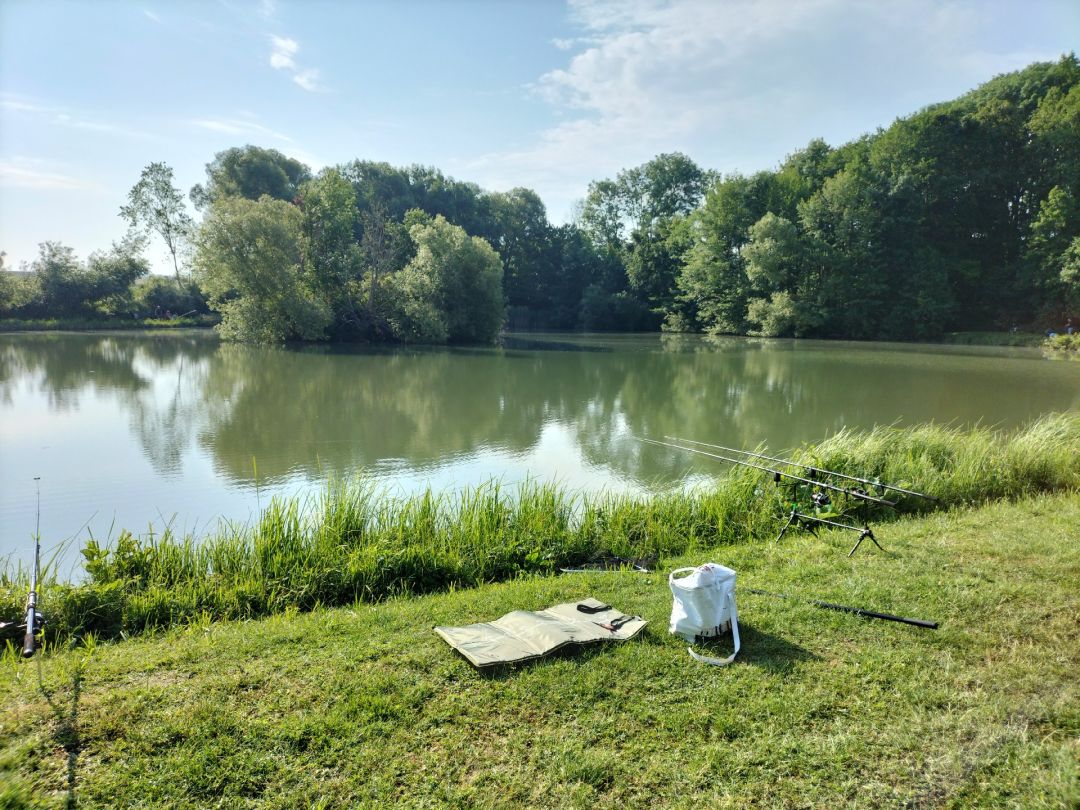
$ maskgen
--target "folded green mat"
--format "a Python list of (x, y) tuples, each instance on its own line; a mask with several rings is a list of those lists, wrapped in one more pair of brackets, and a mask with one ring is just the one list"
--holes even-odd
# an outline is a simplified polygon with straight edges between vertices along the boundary
[(556, 605), (541, 611), (513, 611), (494, 621), (458, 627), (434, 627), (435, 632), (477, 667), (520, 662), (540, 657), (569, 644), (582, 644), (610, 640), (623, 641), (635, 637), (648, 623), (639, 617), (627, 615), (595, 599), (587, 599)]

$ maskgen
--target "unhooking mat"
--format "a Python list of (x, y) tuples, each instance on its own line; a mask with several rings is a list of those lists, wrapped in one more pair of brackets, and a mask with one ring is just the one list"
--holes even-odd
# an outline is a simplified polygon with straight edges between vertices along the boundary
[(449, 644), (477, 667), (519, 662), (540, 657), (571, 643), (581, 644), (607, 640), (628, 640), (637, 635), (648, 623), (642, 618), (625, 614), (592, 598), (556, 605), (541, 611), (513, 611), (494, 621), (459, 627), (438, 626), (433, 629)]

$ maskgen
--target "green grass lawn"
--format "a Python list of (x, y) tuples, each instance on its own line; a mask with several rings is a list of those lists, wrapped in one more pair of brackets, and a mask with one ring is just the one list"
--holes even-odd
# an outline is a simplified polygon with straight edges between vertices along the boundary
[[(712, 560), (737, 569), (743, 650), (733, 666), (718, 669), (696, 663), (666, 627), (671, 604), (665, 576), (628, 573), (533, 576), (480, 588), (244, 622), (197, 622), (183, 629), (43, 656), (40, 668), (9, 653), (0, 663), (0, 806), (169, 807), (536, 806), (540, 807), (951, 806), (1075, 807), (1080, 800), (1080, 547), (1080, 494), (1065, 494), (940, 513), (884, 525), (878, 533), (886, 554), (866, 545), (849, 560), (850, 534), (792, 535), (780, 543), (733, 544), (664, 561), (665, 569)], [(591, 595), (651, 622), (636, 641), (591, 647), (515, 668), (479, 673), (432, 632), (432, 626), (493, 619), (513, 609), (536, 609)], [(874, 621), (744, 592), (747, 585), (942, 622), (938, 631)]]

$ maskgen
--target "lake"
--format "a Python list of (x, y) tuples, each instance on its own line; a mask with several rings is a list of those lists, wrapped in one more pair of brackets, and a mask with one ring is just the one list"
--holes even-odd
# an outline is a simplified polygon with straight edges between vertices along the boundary
[(998, 348), (646, 335), (514, 334), (498, 348), (251, 347), (222, 344), (209, 332), (0, 334), (0, 554), (20, 561), (31, 558), (36, 508), (35, 476), (39, 476), (43, 548), (68, 542), (61, 571), (71, 570), (79, 540), (115, 537), (121, 529), (206, 534), (222, 520), (247, 523), (276, 495), (318, 493), (330, 477), (367, 474), (393, 494), (452, 489), (496, 479), (510, 485), (531, 478), (557, 481), (574, 490), (643, 493), (702, 482), (725, 471), (723, 463), (641, 443), (635, 437), (678, 436), (750, 449), (763, 443), (776, 452), (821, 439), (840, 429), (928, 422), (1013, 428), (1045, 412), (1080, 408), (1080, 363), (1044, 359), (1038, 350)]

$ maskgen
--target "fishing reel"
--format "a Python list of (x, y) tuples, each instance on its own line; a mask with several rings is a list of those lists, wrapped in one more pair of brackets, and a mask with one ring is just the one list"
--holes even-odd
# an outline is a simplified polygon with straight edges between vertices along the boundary
[(22, 656), (28, 658), (32, 656), (37, 649), (39, 643), (37, 636), (42, 632), (46, 625), (46, 619), (42, 613), (35, 610), (32, 624), (33, 630), (33, 635), (27, 634), (27, 621), (18, 622), (12, 621), (0, 622), (0, 640), (13, 642), (19, 639), (23, 640)]
[(811, 496), (811, 502), (815, 510), (820, 511), (827, 511), (832, 503), (830, 496), (827, 491), (819, 491), (813, 493)]

